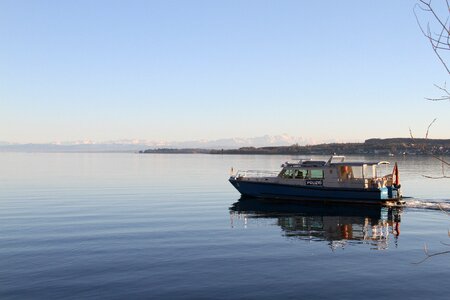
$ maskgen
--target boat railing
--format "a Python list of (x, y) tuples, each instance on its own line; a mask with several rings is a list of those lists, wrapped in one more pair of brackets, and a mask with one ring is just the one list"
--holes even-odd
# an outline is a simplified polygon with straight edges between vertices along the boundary
[(235, 178), (250, 177), (274, 177), (278, 176), (279, 172), (280, 171), (262, 170), (238, 170), (234, 176)]

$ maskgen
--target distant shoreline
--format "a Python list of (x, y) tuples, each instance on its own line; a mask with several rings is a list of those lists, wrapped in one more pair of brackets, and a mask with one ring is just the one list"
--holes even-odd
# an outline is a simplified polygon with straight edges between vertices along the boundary
[(145, 154), (153, 153), (170, 154), (224, 154), (275, 155), (279, 154), (284, 155), (328, 155), (336, 153), (350, 155), (412, 155), (450, 155), (450, 139), (421, 139), (401, 138), (378, 139), (375, 138), (366, 140), (364, 143), (333, 143), (301, 146), (297, 144), (289, 146), (250, 147), (243, 147), (236, 149), (219, 149), (183, 148), (179, 149), (175, 148), (163, 148), (142, 150), (138, 153)]

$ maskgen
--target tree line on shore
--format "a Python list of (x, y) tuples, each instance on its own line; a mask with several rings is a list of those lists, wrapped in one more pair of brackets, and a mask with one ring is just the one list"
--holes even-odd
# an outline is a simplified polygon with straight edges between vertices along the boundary
[(202, 149), (196, 148), (178, 149), (170, 148), (148, 149), (139, 152), (141, 153), (192, 153), (215, 154), (301, 154), (318, 154), (327, 155), (336, 153), (343, 154), (381, 154), (404, 155), (450, 155), (450, 139), (421, 139), (399, 138), (380, 139), (376, 138), (371, 138), (362, 143), (332, 143), (312, 145), (307, 145), (303, 146), (296, 144), (289, 146), (248, 147), (243, 147), (236, 149)]

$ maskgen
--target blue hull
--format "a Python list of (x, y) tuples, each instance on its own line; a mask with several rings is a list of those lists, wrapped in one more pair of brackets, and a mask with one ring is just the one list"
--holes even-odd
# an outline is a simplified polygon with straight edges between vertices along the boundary
[(345, 202), (371, 202), (375, 203), (398, 200), (398, 198), (393, 198), (389, 197), (387, 188), (381, 189), (359, 189), (337, 188), (331, 188), (311, 186), (303, 186), (271, 183), (246, 181), (230, 178), (229, 181), (243, 196), (262, 198), (287, 199), (294, 200), (322, 200), (326, 199), (330, 201)]

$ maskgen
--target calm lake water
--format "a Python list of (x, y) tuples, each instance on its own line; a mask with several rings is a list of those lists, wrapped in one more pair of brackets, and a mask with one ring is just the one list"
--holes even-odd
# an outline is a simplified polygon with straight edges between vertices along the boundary
[[(365, 159), (398, 161), (404, 195), (413, 197), (403, 209), (360, 206), (277, 205), (266, 201), (239, 201), (240, 196), (227, 181), (230, 168), (278, 170), (281, 163), (293, 158), (289, 156), (231, 156), (159, 154), (0, 153), (0, 299), (82, 299), (97, 298), (120, 299), (298, 299), (321, 298), (364, 299), (447, 299), (450, 282), (450, 254), (437, 255), (417, 264), (425, 258), (424, 243), (431, 253), (450, 250), (448, 232), (450, 217), (438, 209), (437, 201), (450, 210), (450, 179), (432, 180), (421, 175), (441, 175), (440, 163), (429, 157), (369, 157)], [(347, 157), (356, 160), (364, 157)]]

